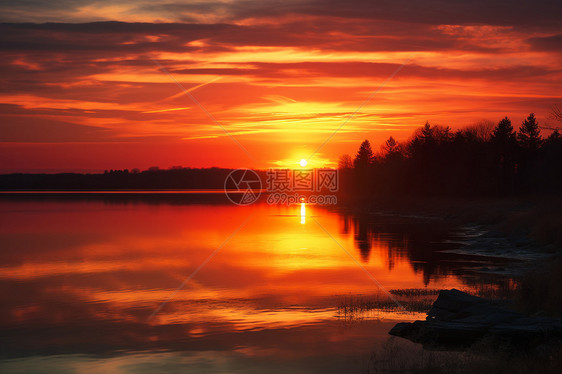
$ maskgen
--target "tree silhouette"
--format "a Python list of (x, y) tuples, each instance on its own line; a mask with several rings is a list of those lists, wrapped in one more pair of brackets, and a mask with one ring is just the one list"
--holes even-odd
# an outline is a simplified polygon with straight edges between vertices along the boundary
[(493, 131), (491, 138), (492, 141), (497, 144), (502, 145), (512, 144), (516, 139), (516, 134), (514, 130), (510, 119), (506, 116), (505, 118), (501, 120)]
[(542, 138), (540, 134), (540, 130), (533, 112), (523, 122), (517, 134), (517, 138), (521, 145), (523, 147), (527, 149), (538, 149), (542, 141)]
[(562, 138), (562, 137), (560, 134), (558, 129), (555, 129), (547, 139), (547, 142), (551, 142), (553, 143), (560, 142)]
[(346, 154), (344, 154), (340, 156), (338, 163), (338, 169), (342, 170), (349, 169), (353, 168), (353, 161), (350, 155)]
[(361, 144), (357, 154), (354, 160), (354, 166), (357, 168), (365, 168), (371, 165), (373, 161), (374, 157), (372, 149), (369, 141), (365, 139)]
[(450, 128), (447, 126), (443, 126), (437, 125), (431, 126), (427, 120), (425, 124), (421, 129), (420, 134), (417, 136), (425, 143), (441, 143), (448, 140), (450, 136)]
[(431, 126), (429, 123), (429, 121), (426, 121), (426, 122), (422, 128), (421, 131), (422, 138), (425, 140), (430, 140), (432, 137), (432, 133)]
[(550, 116), (553, 119), (557, 121), (562, 122), (562, 112), (558, 107), (557, 105), (553, 105), (551, 109)]
[(367, 199), (372, 192), (372, 190), (374, 183), (374, 178), (372, 178), (372, 165), (374, 161), (374, 155), (369, 141), (365, 140), (361, 144), (354, 160), (354, 168), (352, 171), (353, 182), (351, 184), (356, 191), (357, 195)]
[(387, 155), (391, 155), (399, 151), (398, 146), (398, 144), (395, 139), (391, 136), (386, 140), (386, 141), (383, 147), (383, 152)]
[(494, 122), (489, 120), (484, 119), (477, 122), (465, 129), (465, 133), (472, 133), (476, 139), (480, 141), (485, 142), (489, 141), (492, 135), (495, 126)]

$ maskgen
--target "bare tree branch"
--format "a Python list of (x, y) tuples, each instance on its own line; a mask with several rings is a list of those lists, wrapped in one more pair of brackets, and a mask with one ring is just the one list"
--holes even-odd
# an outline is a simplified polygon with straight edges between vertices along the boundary
[(562, 111), (559, 109), (557, 105), (553, 105), (551, 108), (550, 117), (555, 120), (561, 122), (562, 122)]

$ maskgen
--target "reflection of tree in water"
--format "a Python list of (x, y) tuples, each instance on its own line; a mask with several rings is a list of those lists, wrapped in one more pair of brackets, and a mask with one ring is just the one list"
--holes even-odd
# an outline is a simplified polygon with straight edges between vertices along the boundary
[(463, 255), (441, 252), (448, 249), (458, 248), (459, 244), (446, 242), (458, 228), (442, 219), (405, 217), (364, 213), (348, 214), (340, 215), (341, 223), (341, 233), (347, 235), (352, 234), (361, 260), (365, 264), (369, 263), (372, 250), (379, 251), (389, 270), (393, 269), (399, 261), (408, 261), (416, 274), (422, 272), (425, 286), (433, 281), (450, 276), (452, 274), (456, 275), (468, 282), (470, 267), (479, 267), (483, 264), (475, 260), (474, 256)]
[(369, 258), (372, 247), (373, 241), (369, 234), (370, 234), (368, 222), (364, 217), (353, 218), (354, 234), (354, 239), (357, 246), (360, 252), (361, 260), (366, 263), (369, 261)]

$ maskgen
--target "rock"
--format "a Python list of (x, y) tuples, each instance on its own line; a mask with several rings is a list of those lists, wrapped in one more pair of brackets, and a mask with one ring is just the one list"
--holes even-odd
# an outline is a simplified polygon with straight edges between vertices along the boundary
[(496, 305), (491, 301), (467, 294), (455, 289), (441, 291), (437, 299), (428, 313), (425, 321), (416, 321), (412, 323), (399, 323), (390, 330), (389, 334), (405, 338), (417, 343), (421, 343), (426, 349), (465, 349), (478, 342), (486, 341), (491, 348), (506, 350), (513, 352), (529, 351), (537, 347), (559, 345), (562, 340), (562, 323), (560, 319), (545, 317), (530, 317), (523, 314), (508, 310)]

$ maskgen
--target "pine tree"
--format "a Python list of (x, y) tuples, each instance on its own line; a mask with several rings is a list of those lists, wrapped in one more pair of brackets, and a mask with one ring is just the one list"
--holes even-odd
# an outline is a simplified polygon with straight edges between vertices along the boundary
[(384, 146), (382, 148), (385, 154), (389, 155), (397, 151), (398, 151), (398, 142), (391, 136), (384, 142)]
[(424, 141), (432, 140), (433, 136), (433, 132), (431, 126), (427, 120), (425, 124), (422, 128), (421, 131), (422, 139), (424, 139)]
[(517, 138), (520, 143), (522, 147), (529, 149), (538, 149), (542, 141), (542, 138), (540, 134), (540, 130), (533, 112), (527, 117), (527, 119), (523, 121), (518, 133), (517, 134)]
[(361, 143), (361, 144), (357, 154), (354, 160), (354, 165), (356, 168), (359, 167), (364, 167), (369, 166), (372, 162), (374, 157), (373, 154), (370, 143), (367, 139)]
[(556, 147), (562, 145), (562, 136), (559, 131), (558, 129), (555, 129), (548, 137), (544, 142), (544, 147), (549, 148)]
[(502, 144), (508, 144), (515, 141), (516, 137), (513, 127), (510, 120), (507, 116), (501, 120), (493, 131), (492, 137), (492, 141)]

